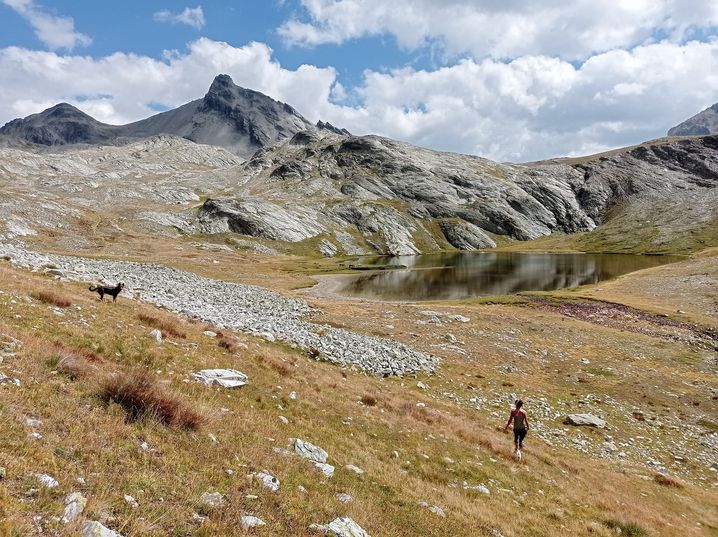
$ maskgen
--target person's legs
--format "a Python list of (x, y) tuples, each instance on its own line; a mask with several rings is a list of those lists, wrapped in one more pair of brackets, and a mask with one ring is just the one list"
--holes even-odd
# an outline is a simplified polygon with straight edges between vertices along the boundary
[(526, 430), (522, 430), (518, 435), (518, 447), (519, 449), (523, 449), (523, 442), (526, 436), (527, 432)]
[(516, 430), (514, 430), (514, 446), (515, 444), (514, 452), (516, 452), (519, 448), (519, 446), (521, 442), (520, 435), (520, 431)]

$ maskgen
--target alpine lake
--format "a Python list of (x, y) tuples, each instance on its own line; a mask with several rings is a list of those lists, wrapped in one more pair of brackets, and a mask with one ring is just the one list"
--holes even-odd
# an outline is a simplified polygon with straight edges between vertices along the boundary
[(361, 257), (349, 266), (362, 271), (355, 274), (333, 277), (333, 293), (341, 296), (400, 301), (457, 300), (482, 296), (509, 295), (524, 291), (549, 291), (580, 286), (613, 279), (628, 273), (685, 259), (679, 256), (615, 254), (559, 253), (477, 252), (473, 253), (450, 253), (409, 256), (383, 256)]

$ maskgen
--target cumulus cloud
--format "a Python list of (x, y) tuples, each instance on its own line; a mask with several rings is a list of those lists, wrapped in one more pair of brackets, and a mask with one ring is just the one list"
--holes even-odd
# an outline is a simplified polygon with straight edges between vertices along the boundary
[(57, 15), (48, 11), (43, 7), (34, 3), (33, 0), (1, 0), (4, 4), (12, 9), (28, 21), (32, 27), (38, 39), (52, 50), (63, 49), (72, 50), (79, 46), (88, 46), (92, 41), (90, 37), (75, 30), (73, 18)]
[(194, 8), (187, 7), (182, 11), (178, 13), (173, 13), (166, 9), (154, 13), (153, 18), (155, 21), (159, 22), (175, 24), (184, 24), (199, 29), (205, 26), (206, 23), (202, 6), (198, 6)]
[[(59, 101), (69, 101), (102, 121), (120, 124), (153, 115), (158, 103), (173, 107), (203, 96), (215, 75), (227, 72), (236, 83), (262, 92), (291, 105), (313, 122), (322, 119), (360, 134), (375, 133), (436, 149), (471, 153), (499, 160), (524, 161), (556, 156), (591, 153), (663, 136), (668, 128), (718, 100), (718, 40), (678, 44), (666, 41), (594, 55), (578, 66), (561, 59), (544, 56), (526, 56), (510, 61), (464, 59), (456, 64), (434, 70), (399, 69), (387, 72), (366, 71), (360, 87), (341, 87), (334, 68), (303, 65), (293, 70), (282, 68), (267, 45), (255, 42), (239, 47), (201, 37), (182, 52), (168, 52), (162, 60), (136, 55), (118, 53), (100, 58), (44, 52), (15, 47), (0, 49), (0, 123), (39, 111)], [(346, 107), (341, 102), (359, 103)]]
[(509, 59), (525, 55), (548, 55), (570, 60), (584, 59), (595, 53), (644, 44), (655, 40), (657, 35), (675, 42), (681, 42), (697, 30), (715, 28), (718, 23), (718, 3), (714, 0), (617, 0), (609, 4), (592, 0), (546, 0), (539, 2), (528, 0), (392, 0), (300, 0), (305, 13), (286, 22), (277, 30), (288, 44), (309, 46), (341, 42), (360, 37), (386, 34), (393, 35), (402, 47), (412, 49), (431, 43), (439, 43), (448, 55), (470, 54), (475, 58), (487, 57)]

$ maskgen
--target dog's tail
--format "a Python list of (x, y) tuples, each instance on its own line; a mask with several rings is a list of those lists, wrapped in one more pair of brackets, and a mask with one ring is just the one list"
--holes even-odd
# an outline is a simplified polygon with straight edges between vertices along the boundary
[(97, 291), (99, 287), (91, 285), (88, 289), (91, 291)]

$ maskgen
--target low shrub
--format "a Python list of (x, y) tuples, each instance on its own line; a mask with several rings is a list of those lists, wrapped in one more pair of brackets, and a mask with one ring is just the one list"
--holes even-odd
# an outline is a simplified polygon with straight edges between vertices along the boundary
[(31, 297), (41, 302), (61, 308), (69, 308), (72, 304), (70, 299), (52, 290), (39, 290), (31, 293)]
[(663, 474), (656, 474), (654, 477), (655, 482), (662, 486), (679, 488), (683, 488), (683, 484), (676, 479), (670, 476)]
[(611, 519), (604, 521), (604, 525), (625, 537), (650, 537), (650, 534), (643, 528), (637, 524), (620, 521), (616, 519)]
[(378, 398), (374, 396), (368, 394), (364, 394), (360, 399), (362, 403), (363, 404), (367, 406), (372, 407), (376, 406), (378, 403)]
[(197, 412), (188, 407), (186, 403), (174, 395), (166, 393), (146, 371), (132, 371), (128, 373), (116, 374), (105, 378), (100, 387), (99, 396), (106, 403), (114, 402), (122, 406), (126, 413), (129, 421), (136, 421), (148, 419), (155, 420), (163, 424), (193, 430), (197, 429), (204, 423), (204, 418)]

